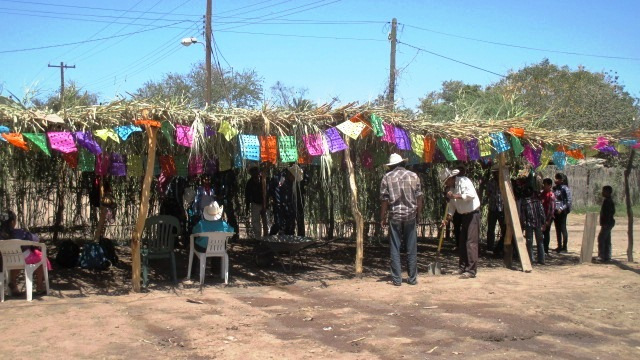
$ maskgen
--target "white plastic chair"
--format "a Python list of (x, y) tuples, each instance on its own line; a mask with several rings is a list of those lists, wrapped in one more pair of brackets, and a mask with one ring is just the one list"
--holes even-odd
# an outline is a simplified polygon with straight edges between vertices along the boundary
[[(47, 295), (49, 292), (49, 284), (47, 262), (47, 253), (45, 244), (30, 241), (13, 239), (14, 240), (0, 240), (0, 253), (2, 254), (3, 266), (0, 275), (0, 301), (4, 303), (6, 285), (9, 275), (10, 270), (25, 270), (26, 291), (27, 301), (32, 301), (32, 294), (33, 274), (39, 266), (43, 266), (44, 278)], [(26, 264), (24, 255), (21, 246), (31, 246), (40, 247), (42, 254), (42, 259), (39, 263), (33, 264)]]
[[(190, 247), (187, 279), (191, 279), (191, 272), (194, 254), (198, 256), (200, 265), (200, 283), (202, 286), (204, 282), (206, 263), (206, 258), (211, 257), (221, 257), (221, 279), (223, 277), (226, 285), (228, 282), (228, 274), (229, 260), (226, 249), (228, 239), (234, 235), (234, 233), (222, 232), (203, 232), (190, 235)], [(194, 248), (194, 241), (196, 237), (204, 237), (208, 238), (207, 248), (205, 253), (199, 252)]]

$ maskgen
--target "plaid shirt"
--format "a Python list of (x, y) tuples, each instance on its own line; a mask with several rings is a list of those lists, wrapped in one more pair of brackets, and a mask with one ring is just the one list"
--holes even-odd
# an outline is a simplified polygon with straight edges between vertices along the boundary
[(502, 197), (498, 182), (498, 179), (494, 178), (488, 181), (487, 188), (487, 197), (488, 207), (490, 211), (503, 212), (503, 204)]
[(380, 197), (382, 201), (388, 201), (389, 205), (390, 219), (400, 221), (412, 220), (416, 217), (417, 207), (417, 198), (423, 195), (421, 188), (420, 180), (417, 174), (402, 167), (397, 167), (383, 176), (380, 188)]
[(543, 208), (542, 204), (538, 197), (534, 195), (530, 197), (522, 199), (520, 205), (520, 219), (522, 228), (541, 228), (545, 223), (545, 212)]

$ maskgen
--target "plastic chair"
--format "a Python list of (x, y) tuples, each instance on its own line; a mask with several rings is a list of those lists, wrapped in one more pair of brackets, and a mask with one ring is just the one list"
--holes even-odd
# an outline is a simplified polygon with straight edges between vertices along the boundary
[(142, 259), (143, 281), (143, 286), (146, 287), (148, 283), (149, 259), (158, 259), (169, 258), (171, 262), (171, 274), (173, 282), (177, 282), (175, 253), (174, 252), (174, 246), (176, 237), (180, 234), (180, 224), (178, 219), (172, 216), (166, 215), (158, 215), (147, 218), (142, 239), (142, 248), (141, 253)]
[[(43, 266), (44, 278), (47, 295), (49, 291), (46, 244), (29, 241), (13, 239), (14, 240), (4, 240), (0, 241), (0, 252), (2, 255), (3, 264), (0, 275), (0, 300), (4, 303), (5, 295), (5, 288), (10, 270), (25, 270), (26, 291), (27, 301), (32, 301), (33, 274), (39, 266)], [(42, 259), (39, 263), (33, 264), (26, 264), (22, 246), (31, 246), (40, 247), (42, 254)]]
[[(228, 284), (228, 274), (229, 260), (226, 248), (228, 239), (234, 235), (234, 233), (222, 232), (203, 232), (190, 235), (190, 244), (188, 270), (187, 278), (190, 279), (193, 260), (194, 255), (197, 255), (200, 263), (200, 283), (202, 286), (204, 282), (206, 263), (206, 257), (221, 257), (221, 278), (224, 278), (225, 284)], [(208, 238), (208, 242), (206, 252), (204, 253), (197, 251), (194, 246), (195, 237), (204, 237)]]

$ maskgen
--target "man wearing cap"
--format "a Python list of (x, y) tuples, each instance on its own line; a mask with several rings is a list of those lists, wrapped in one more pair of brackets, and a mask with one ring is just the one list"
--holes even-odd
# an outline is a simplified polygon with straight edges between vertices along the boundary
[(390, 223), (390, 251), (392, 284), (399, 287), (402, 282), (402, 273), (400, 257), (400, 248), (403, 241), (405, 242), (407, 254), (407, 266), (408, 276), (407, 283), (411, 285), (417, 284), (417, 237), (416, 228), (417, 220), (421, 218), (423, 202), (423, 195), (419, 177), (413, 172), (405, 169), (406, 159), (395, 153), (390, 156), (387, 167), (391, 170), (383, 176), (380, 187), (381, 209), (381, 222), (383, 227)]
[(461, 228), (458, 235), (459, 265), (458, 273), (463, 278), (475, 278), (477, 270), (480, 216), (480, 201), (472, 182), (469, 178), (459, 175), (459, 170), (450, 170), (445, 168), (444, 172), (439, 176), (447, 191), (446, 195), (449, 200), (449, 204), (447, 218), (443, 222), (443, 226), (452, 219), (454, 212), (460, 214), (461, 222)]
[[(205, 207), (202, 213), (202, 219), (196, 224), (192, 230), (193, 234), (208, 232), (226, 232), (233, 233), (235, 229), (232, 226), (228, 225), (226, 221), (222, 220), (222, 216), (224, 208), (215, 201)], [(194, 241), (194, 247), (199, 252), (206, 252), (208, 241), (207, 237), (196, 237)]]

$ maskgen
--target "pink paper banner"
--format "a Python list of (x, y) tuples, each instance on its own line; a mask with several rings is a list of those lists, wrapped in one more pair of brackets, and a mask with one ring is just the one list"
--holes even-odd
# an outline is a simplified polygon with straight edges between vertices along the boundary
[(306, 146), (309, 155), (314, 156), (318, 156), (323, 155), (324, 151), (323, 140), (323, 134), (311, 134), (309, 135), (304, 135), (303, 140)]
[(465, 141), (461, 139), (457, 138), (453, 138), (451, 142), (451, 145), (453, 152), (458, 160), (467, 162), (468, 160)]
[(59, 151), (66, 154), (78, 151), (76, 147), (72, 132), (48, 132), (47, 135), (49, 139), (50, 147), (55, 150)]
[(394, 127), (393, 125), (385, 123), (383, 123), (384, 132), (384, 136), (380, 139), (383, 141), (391, 143), (396, 143)]
[(176, 125), (176, 140), (178, 144), (187, 147), (191, 148), (193, 141), (193, 133), (191, 127), (183, 125)]

